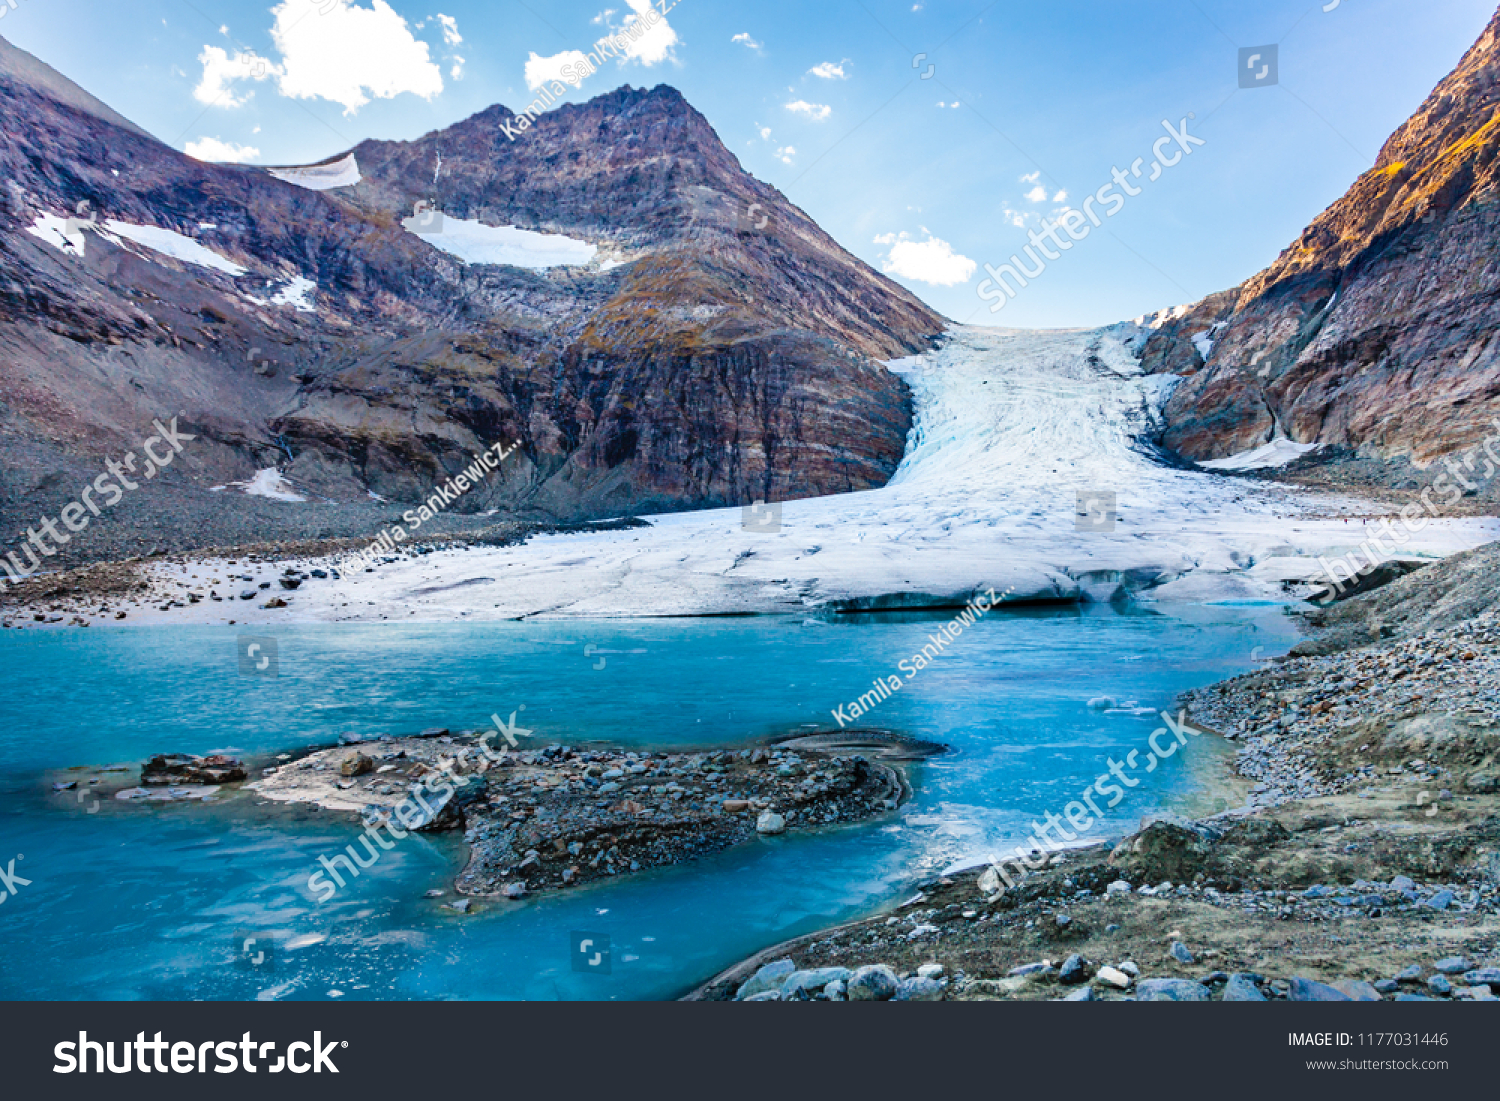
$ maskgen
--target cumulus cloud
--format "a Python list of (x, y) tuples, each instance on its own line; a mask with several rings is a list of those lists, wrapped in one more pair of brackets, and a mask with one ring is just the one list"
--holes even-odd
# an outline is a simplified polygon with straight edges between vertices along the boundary
[(544, 57), (532, 52), (525, 65), (524, 75), (529, 90), (534, 91), (554, 81), (570, 82), (561, 74), (564, 66), (571, 66), (575, 77), (577, 73), (587, 71), (588, 65), (586, 55), (579, 50), (570, 50)]
[(229, 163), (242, 163), (259, 157), (260, 151), (256, 148), (225, 141), (212, 137), (206, 137), (200, 140), (187, 142), (185, 149), (186, 155), (202, 161)]
[(778, 148), (775, 154), (776, 158), (786, 165), (791, 165), (797, 152), (794, 146), (789, 146)]
[(1064, 203), (1068, 196), (1066, 190), (1059, 190), (1053, 195), (1052, 200), (1055, 203)]
[(934, 236), (924, 228), (925, 240), (913, 240), (906, 232), (876, 236), (874, 243), (890, 247), (881, 268), (885, 273), (936, 286), (952, 286), (967, 282), (973, 275), (977, 267), (976, 262), (955, 252), (949, 243)]
[(459, 45), (464, 41), (458, 30), (455, 18), (438, 12), (435, 17), (441, 25), (445, 45), (452, 47)]
[(764, 127), (757, 123), (755, 125), (761, 139), (764, 140), (769, 140), (771, 136), (772, 130), (770, 127)]
[(283, 58), (278, 88), (282, 94), (292, 98), (322, 98), (341, 104), (350, 115), (375, 98), (392, 98), (406, 92), (430, 99), (444, 90), (440, 68), (431, 58), (428, 45), (416, 39), (406, 21), (384, 0), (371, 0), (372, 8), (359, 7), (353, 0), (330, 0), (315, 13), (308, 13), (300, 0), (285, 0), (272, 10), (275, 21), (270, 34)]
[(820, 63), (808, 71), (810, 75), (829, 80), (843, 80), (848, 78), (845, 66), (850, 64), (849, 59), (845, 59), (838, 63), (828, 62)]
[(810, 103), (802, 100), (798, 100), (785, 104), (786, 109), (796, 113), (804, 114), (813, 121), (823, 121), (831, 115), (831, 106)]
[(935, 105), (940, 108), (958, 108), (960, 105), (959, 101), (955, 101), (951, 104), (944, 101), (940, 101)]
[(1039, 180), (1040, 174), (1040, 169), (1029, 174), (1024, 175), (1019, 178), (1021, 183), (1035, 183)]
[(732, 36), (732, 43), (741, 44), (752, 50), (759, 51), (763, 49), (763, 44), (755, 40), (752, 36), (747, 33), (740, 33)]
[(205, 46), (197, 59), (203, 67), (202, 78), (193, 91), (193, 97), (203, 104), (232, 108), (240, 107), (252, 98), (253, 92), (236, 94), (234, 83), (242, 80), (261, 81), (280, 75), (280, 68), (251, 51), (239, 51), (232, 57), (220, 47)]
[[(668, 60), (675, 61), (674, 48), (680, 41), (676, 32), (649, 0), (626, 0), (632, 14), (626, 14), (622, 25), (616, 27), (610, 20), (614, 9), (606, 10), (593, 21), (608, 26), (614, 35), (620, 35), (623, 51), (622, 64), (633, 61), (649, 67)], [(633, 40), (622, 36), (631, 30), (638, 22), (644, 29)]]
[(1045, 202), (1048, 197), (1048, 193), (1043, 185), (1037, 184), (1023, 196), (1028, 201), (1036, 203)]

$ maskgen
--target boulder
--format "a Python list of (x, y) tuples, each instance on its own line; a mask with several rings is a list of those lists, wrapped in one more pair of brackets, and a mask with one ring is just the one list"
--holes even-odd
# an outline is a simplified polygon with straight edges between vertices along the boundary
[(780, 834), (785, 831), (786, 825), (784, 817), (770, 810), (766, 810), (759, 815), (756, 825), (757, 832), (763, 835), (773, 835)]
[(1261, 992), (1254, 981), (1248, 975), (1241, 973), (1232, 974), (1225, 986), (1222, 996), (1222, 1001), (1267, 1001), (1266, 997)]
[(360, 752), (356, 752), (343, 760), (340, 766), (340, 773), (342, 777), (351, 778), (365, 775), (375, 770), (375, 761), (370, 757)]
[(780, 988), (784, 1000), (792, 1000), (803, 994), (810, 998), (817, 991), (834, 982), (847, 980), (851, 974), (849, 968), (839, 967), (829, 967), (795, 971), (786, 978)]
[(896, 996), (900, 981), (892, 969), (885, 965), (869, 965), (858, 968), (846, 981), (846, 995), (850, 1001), (881, 1001), (890, 1000)]
[(1289, 1001), (1311, 1002), (1320, 1001), (1343, 1001), (1354, 1000), (1347, 994), (1332, 986), (1303, 977), (1295, 977), (1290, 980)]
[(1466, 984), (1472, 986), (1486, 985), (1493, 989), (1500, 986), (1500, 967), (1486, 967), (1463, 972), (1462, 981)]
[(247, 771), (240, 760), (224, 755), (213, 755), (205, 757), (177, 754), (154, 756), (142, 766), (142, 786), (155, 786), (193, 784), (216, 785), (247, 780)]
[(757, 995), (767, 992), (776, 993), (777, 997), (786, 978), (798, 971), (792, 959), (785, 958), (764, 965), (742, 985), (736, 996), (737, 1000), (748, 1000)]
[(1332, 986), (1353, 1001), (1381, 1001), (1380, 993), (1368, 982), (1357, 980), (1346, 979), (1334, 982)]
[(918, 977), (899, 980), (894, 1000), (899, 1001), (922, 1001), (933, 1002), (942, 1000), (946, 984), (939, 979)]
[(1189, 980), (1165, 978), (1141, 979), (1136, 988), (1138, 1001), (1156, 1001), (1193, 1002), (1210, 1000), (1210, 990), (1200, 983)]
[(1090, 977), (1090, 969), (1088, 963), (1081, 955), (1073, 954), (1066, 959), (1059, 971), (1058, 976), (1059, 981), (1066, 985), (1074, 985), (1087, 982)]

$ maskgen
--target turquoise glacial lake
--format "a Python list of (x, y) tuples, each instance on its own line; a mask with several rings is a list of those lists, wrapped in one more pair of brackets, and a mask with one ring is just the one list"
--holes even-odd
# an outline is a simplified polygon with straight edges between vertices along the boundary
[[(461, 835), (409, 836), (325, 905), (306, 884), (319, 856), (339, 851), (360, 832), (352, 816), (269, 805), (249, 794), (206, 804), (142, 805), (51, 790), (70, 766), (138, 765), (153, 753), (231, 751), (263, 765), (279, 754), (334, 742), (341, 732), (406, 735), (434, 726), (477, 730), (515, 710), (533, 745), (607, 743), (644, 748), (743, 746), (836, 724), (830, 712), (891, 673), (948, 617), (907, 613), (822, 620), (755, 618), (302, 627), (277, 631), (277, 677), (241, 673), (236, 628), (127, 628), (0, 633), (6, 687), (0, 710), (0, 871), (14, 866), (14, 890), (0, 905), (0, 999), (660, 999), (674, 997), (767, 945), (900, 903), (923, 879), (1021, 840), (1106, 768), (1106, 757), (1142, 747), (1177, 693), (1244, 671), (1295, 642), (1296, 624), (1278, 607), (1180, 606), (1122, 611), (1097, 606), (994, 611), (860, 723), (944, 743), (950, 752), (910, 768), (916, 797), (898, 811), (871, 823), (769, 837), (695, 863), (461, 916), (423, 894), (450, 885), (464, 858)], [(1217, 809), (1205, 789), (1229, 750), (1205, 736), (1146, 778), (1091, 837), (1122, 835), (1152, 811)], [(572, 934), (609, 937), (611, 973), (573, 971)], [(237, 948), (247, 935), (277, 945), (271, 969), (244, 969)], [(1092, 697), (1112, 697), (1120, 706), (1104, 711), (1087, 706)]]

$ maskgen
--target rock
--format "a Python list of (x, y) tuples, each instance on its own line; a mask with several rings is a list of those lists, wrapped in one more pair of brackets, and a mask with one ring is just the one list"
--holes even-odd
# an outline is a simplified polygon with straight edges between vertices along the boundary
[(1427, 985), (1430, 991), (1435, 995), (1446, 996), (1451, 994), (1453, 990), (1453, 984), (1445, 975), (1439, 974), (1431, 977), (1428, 981)]
[(283, 599), (279, 597), (275, 597), (259, 607), (268, 610), (283, 609), (288, 607), (288, 603)]
[(942, 977), (944, 972), (943, 965), (935, 963), (929, 963), (920, 966), (917, 970), (918, 977), (936, 979)]
[(993, 895), (1001, 892), (1001, 879), (995, 868), (989, 867), (980, 876), (977, 883), (978, 890), (985, 895)]
[(1400, 993), (1395, 996), (1394, 1001), (1401, 1002), (1428, 1001), (1433, 1001), (1435, 999), (1420, 995), (1408, 993)]
[(1351, 1001), (1377, 1001), (1381, 1000), (1380, 994), (1370, 983), (1358, 980), (1345, 979), (1336, 981), (1332, 984), (1333, 988), (1346, 995)]
[(1050, 974), (1053, 970), (1050, 964), (1043, 962), (1031, 963), (1033, 964), (1022, 965), (1012, 969), (1007, 973), (1007, 977), (1030, 977)]
[(946, 984), (934, 978), (915, 977), (899, 980), (894, 1000), (899, 1001), (916, 1001), (933, 1002), (942, 1000)]
[(841, 1001), (846, 1000), (845, 994), (846, 986), (846, 981), (835, 981), (829, 983), (824, 989), (824, 995), (830, 1001)]
[(1091, 710), (1105, 710), (1115, 707), (1115, 700), (1110, 697), (1096, 697), (1088, 700), (1086, 706)]
[(472, 907), (472, 900), (466, 898), (452, 902), (447, 904), (450, 908), (460, 913), (469, 913)]
[(292, 577), (280, 577), (279, 581), (283, 589), (290, 590), (295, 590), (299, 588), (301, 583), (300, 579)]
[(746, 1002), (757, 1002), (780, 1001), (783, 999), (778, 991), (771, 991), (763, 991), (738, 1000)]
[(1060, 1000), (1067, 1002), (1087, 1002), (1096, 1000), (1096, 996), (1092, 987), (1085, 986), (1070, 993)]
[(432, 889), (425, 892), (424, 897), (429, 899), (433, 899), (443, 897), (446, 892), (441, 889)]
[(1414, 890), (1416, 885), (1414, 881), (1405, 875), (1398, 875), (1391, 880), (1389, 886), (1391, 890), (1399, 893), (1403, 893)]
[(1394, 979), (1382, 979), (1377, 981), (1373, 984), (1374, 988), (1381, 994), (1395, 994), (1399, 989), (1399, 983)]
[(1140, 968), (1134, 961), (1126, 960), (1118, 964), (1118, 969), (1134, 979), (1139, 978), (1140, 974)]
[(1468, 791), (1475, 794), (1493, 794), (1500, 793), (1500, 772), (1481, 770), (1469, 774), (1464, 781), (1464, 788)]
[(1251, 977), (1243, 973), (1232, 974), (1225, 986), (1222, 996), (1222, 1001), (1247, 1001), (1251, 1002), (1267, 1000)]
[(1138, 1001), (1194, 1002), (1210, 1000), (1210, 990), (1201, 984), (1190, 980), (1165, 978), (1142, 979), (1136, 985), (1136, 996)]
[(1302, 893), (1302, 898), (1311, 900), (1324, 898), (1329, 896), (1332, 892), (1326, 887), (1320, 884), (1311, 886)]
[(763, 835), (775, 835), (783, 833), (787, 827), (783, 816), (767, 809), (759, 815), (756, 825), (757, 832)]
[(1068, 915), (1059, 913), (1055, 917), (1055, 925), (1060, 930), (1066, 929), (1073, 924), (1073, 919)]
[(1404, 969), (1395, 976), (1396, 982), (1420, 982), (1424, 974), (1424, 969), (1419, 965), (1414, 964)]
[(1109, 966), (1102, 966), (1094, 976), (1097, 981), (1109, 986), (1122, 990), (1128, 989), (1132, 981), (1130, 976), (1121, 971)]
[(800, 995), (805, 993), (809, 998), (817, 991), (836, 981), (846, 981), (851, 975), (849, 968), (839, 967), (829, 967), (795, 971), (786, 978), (779, 989), (784, 1000), (794, 1000)]
[(1445, 889), (1437, 892), (1422, 903), (1423, 906), (1440, 911), (1446, 910), (1453, 902), (1455, 897), (1454, 892)]
[(798, 970), (791, 959), (785, 958), (767, 964), (758, 969), (753, 976), (742, 985), (736, 996), (736, 1000), (748, 1000), (752, 997), (767, 992), (776, 993), (778, 998), (780, 989), (786, 979)]
[(1474, 965), (1470, 959), (1460, 956), (1455, 957), (1448, 957), (1440, 960), (1434, 965), (1434, 969), (1442, 974), (1451, 976), (1473, 969)]
[(372, 758), (360, 752), (356, 752), (345, 759), (340, 766), (340, 774), (347, 778), (353, 778), (373, 772), (376, 766)]
[(247, 772), (240, 760), (224, 755), (198, 756), (171, 754), (154, 756), (143, 765), (141, 783), (146, 786), (193, 784), (217, 785), (247, 780)]
[(1111, 882), (1108, 886), (1106, 890), (1107, 895), (1126, 894), (1130, 893), (1132, 889), (1131, 884), (1125, 880), (1121, 879)]
[(244, 590), (239, 595), (240, 600), (254, 600), (258, 594), (256, 590)]
[(723, 803), (723, 808), (726, 813), (740, 813), (749, 810), (751, 805), (748, 800), (736, 799), (726, 799)]
[(1290, 1001), (1308, 1002), (1319, 1001), (1342, 1001), (1353, 1000), (1350, 996), (1334, 987), (1303, 977), (1293, 977), (1290, 982), (1288, 997)]
[(423, 739), (435, 738), (449, 736), (450, 732), (449, 728), (434, 727), (425, 729), (416, 736)]
[(1486, 967), (1468, 971), (1462, 974), (1462, 981), (1471, 986), (1484, 985), (1492, 988), (1500, 987), (1500, 967)]
[(849, 1001), (891, 1000), (897, 992), (900, 980), (888, 965), (869, 965), (858, 968), (846, 982), (846, 993)]
[(501, 892), (504, 897), (511, 899), (519, 899), (525, 897), (527, 890), (525, 883), (518, 882), (504, 884)]
[(1073, 954), (1068, 957), (1059, 971), (1058, 977), (1060, 982), (1067, 985), (1074, 985), (1088, 981), (1090, 976), (1088, 963), (1081, 955)]
[(1191, 952), (1180, 942), (1173, 942), (1170, 949), (1171, 956), (1178, 962), (1185, 965), (1191, 965), (1195, 963), (1195, 958)]
[(1200, 871), (1211, 846), (1207, 838), (1196, 830), (1175, 822), (1155, 821), (1123, 841), (1111, 852), (1109, 864), (1134, 873), (1135, 878), (1154, 883), (1167, 879), (1177, 882), (1192, 882), (1194, 875)]

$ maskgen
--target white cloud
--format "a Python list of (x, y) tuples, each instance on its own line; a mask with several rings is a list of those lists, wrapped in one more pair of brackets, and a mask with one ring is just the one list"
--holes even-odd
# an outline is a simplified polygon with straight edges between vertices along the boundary
[(186, 154), (198, 160), (226, 163), (243, 163), (260, 156), (260, 151), (256, 148), (223, 141), (217, 138), (207, 137), (200, 140), (188, 142), (185, 147)]
[(752, 50), (759, 51), (763, 49), (763, 44), (755, 40), (752, 36), (747, 33), (740, 33), (735, 35), (731, 39), (732, 43), (741, 44)]
[(237, 96), (233, 86), (236, 81), (245, 80), (262, 81), (281, 74), (280, 68), (250, 51), (239, 51), (231, 58), (221, 47), (205, 46), (197, 59), (203, 66), (202, 78), (193, 91), (194, 98), (205, 104), (231, 108), (242, 106), (252, 97), (253, 92)]
[(460, 56), (455, 56), (450, 71), (450, 78), (456, 81), (461, 80), (463, 76), (463, 67), (465, 63), (465, 59)]
[(804, 114), (813, 121), (823, 121), (831, 115), (831, 107), (807, 102), (802, 100), (798, 100), (785, 104), (786, 109), (797, 113)]
[(1068, 196), (1066, 190), (1059, 190), (1053, 195), (1052, 200), (1055, 203), (1061, 203), (1065, 202)]
[(369, 8), (360, 7), (352, 0), (325, 0), (328, 5), (310, 14), (302, 0), (284, 0), (271, 11), (276, 20), (270, 33), (284, 60), (278, 83), (281, 94), (294, 98), (322, 98), (341, 104), (350, 115), (375, 98), (391, 98), (407, 92), (429, 99), (443, 91), (442, 74), (430, 56), (428, 45), (416, 39), (406, 21), (384, 0), (372, 0)]
[(1035, 183), (1039, 180), (1040, 174), (1040, 169), (1031, 173), (1020, 177), (1020, 182), (1027, 183)]
[(927, 236), (923, 241), (912, 240), (907, 233), (881, 235), (874, 239), (876, 244), (889, 246), (889, 253), (882, 263), (882, 271), (911, 280), (938, 286), (952, 286), (967, 282), (975, 272), (977, 265), (975, 261), (954, 252), (952, 246), (923, 229)]
[(1038, 184), (1024, 195), (1025, 200), (1038, 203), (1046, 201), (1048, 196), (1046, 189), (1042, 185)]
[[(593, 21), (609, 26), (612, 34), (618, 37), (623, 53), (621, 63), (633, 61), (649, 67), (668, 60), (675, 61), (674, 48), (680, 41), (676, 32), (649, 0), (626, 0), (633, 14), (627, 14), (622, 25), (616, 28), (607, 18), (614, 14), (613, 9), (607, 10)], [(641, 32), (633, 38), (629, 35), (638, 24)]]
[(940, 108), (958, 108), (960, 105), (959, 101), (955, 101), (950, 104), (944, 101), (939, 101), (936, 106)]
[(838, 63), (828, 62), (820, 63), (808, 71), (809, 75), (831, 80), (835, 79), (840, 80), (847, 79), (847, 73), (844, 67), (850, 63), (847, 58)]
[(615, 13), (615, 9), (606, 9), (591, 20), (594, 25), (608, 25), (610, 19)]
[(796, 154), (796, 149), (792, 146), (777, 148), (775, 155), (777, 159), (781, 160), (783, 164), (791, 165)]
[(435, 18), (441, 23), (444, 42), (447, 46), (453, 47), (459, 45), (464, 41), (457, 28), (456, 18), (440, 13)]
[(553, 81), (561, 81), (569, 83), (562, 74), (564, 66), (571, 66), (575, 77), (580, 72), (586, 71), (588, 67), (587, 57), (583, 52), (576, 50), (568, 50), (555, 55), (544, 57), (532, 52), (525, 65), (524, 75), (528, 89), (534, 91)]

